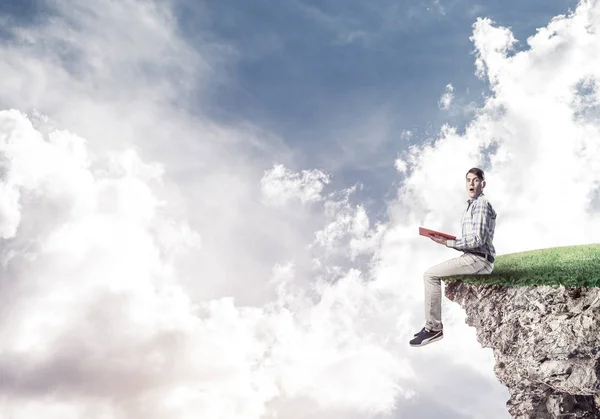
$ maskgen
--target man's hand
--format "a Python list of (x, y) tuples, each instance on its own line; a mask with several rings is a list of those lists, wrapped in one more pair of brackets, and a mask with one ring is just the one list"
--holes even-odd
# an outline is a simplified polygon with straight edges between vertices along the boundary
[(430, 234), (429, 237), (434, 241), (437, 243), (441, 244), (446, 245), (448, 239), (442, 236), (433, 234)]

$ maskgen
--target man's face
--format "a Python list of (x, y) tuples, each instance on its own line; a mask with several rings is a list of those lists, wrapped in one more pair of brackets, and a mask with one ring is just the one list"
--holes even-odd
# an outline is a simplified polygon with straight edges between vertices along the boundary
[(482, 191), (484, 186), (484, 182), (474, 174), (468, 172), (466, 179), (466, 185), (469, 198), (470, 200), (478, 196)]

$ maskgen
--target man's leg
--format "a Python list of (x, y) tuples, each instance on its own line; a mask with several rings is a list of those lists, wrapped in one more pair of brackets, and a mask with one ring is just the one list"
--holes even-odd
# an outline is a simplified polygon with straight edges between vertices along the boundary
[(470, 254), (463, 254), (462, 256), (443, 262), (428, 269), (424, 274), (425, 308), (426, 329), (433, 331), (439, 331), (443, 330), (443, 326), (441, 316), (442, 303), (441, 286), (441, 278), (453, 275), (470, 274), (490, 274), (494, 266), (480, 257)]
[(469, 274), (487, 274), (491, 273), (493, 269), (493, 265), (487, 261), (474, 255), (465, 254), (460, 257), (443, 262), (427, 270), (424, 275), (425, 297), (425, 309), (426, 325), (410, 342), (410, 346), (420, 347), (437, 341), (443, 338), (443, 327), (441, 317), (441, 278), (452, 275)]

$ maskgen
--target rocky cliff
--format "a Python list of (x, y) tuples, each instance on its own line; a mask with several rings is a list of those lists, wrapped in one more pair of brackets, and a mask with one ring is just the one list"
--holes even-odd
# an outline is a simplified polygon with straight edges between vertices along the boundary
[(511, 396), (507, 403), (508, 409), (513, 418), (533, 418), (537, 419), (554, 418), (600, 418), (600, 288), (567, 288), (560, 286), (514, 287), (470, 285), (461, 281), (447, 281), (444, 294), (466, 310), (467, 324), (476, 328), (478, 341), (484, 347), (493, 349), (496, 361), (494, 371), (499, 380), (508, 387)]

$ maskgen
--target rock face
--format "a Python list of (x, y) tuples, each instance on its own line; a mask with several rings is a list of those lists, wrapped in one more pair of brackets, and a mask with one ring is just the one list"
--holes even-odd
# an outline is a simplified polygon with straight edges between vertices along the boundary
[(466, 324), (476, 328), (478, 341), (482, 346), (493, 349), (496, 361), (494, 371), (499, 380), (508, 387), (511, 396), (506, 405), (512, 417), (521, 419), (570, 418), (600, 418), (600, 288), (567, 288), (560, 286), (514, 287), (472, 285), (459, 281), (447, 281), (445, 288), (445, 296), (465, 308), (467, 316)]

